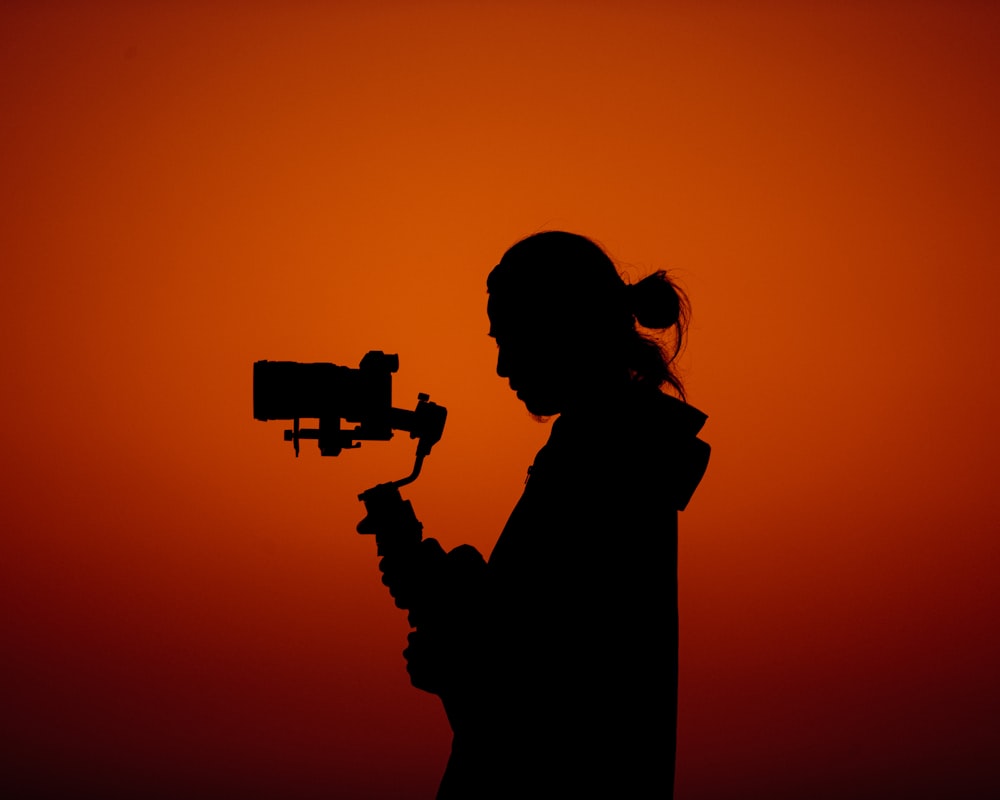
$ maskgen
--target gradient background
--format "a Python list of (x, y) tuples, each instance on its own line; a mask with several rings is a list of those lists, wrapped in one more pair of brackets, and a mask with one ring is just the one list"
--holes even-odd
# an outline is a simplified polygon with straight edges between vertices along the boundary
[(1000, 16), (994, 3), (286, 2), (10, 3), (0, 6), (0, 158), (2, 554), (2, 794), (6, 797), (431, 798), (447, 756), (449, 732), (437, 699), (409, 688), (402, 661), (406, 623), (379, 583), (372, 541), (355, 535), (359, 490), (409, 471), (413, 448), (405, 438), (324, 460), (310, 443), (296, 462), (278, 424), (251, 420), (251, 362), (261, 358), (355, 364), (369, 348), (400, 353), (395, 404), (412, 408), (419, 390), (450, 408), (448, 429), (409, 496), (427, 528), (448, 547), (470, 541), (488, 553), (521, 488), (525, 469), (545, 437), (493, 372), (496, 349), (486, 335), (484, 276), (509, 244), (538, 229), (565, 228), (598, 238), (631, 276), (671, 267), (693, 298), (694, 320), (683, 364), (691, 401), (708, 413), (714, 462), (681, 524), (681, 676), (677, 798), (985, 797), (1000, 789), (996, 760), (1000, 648), (997, 354)]

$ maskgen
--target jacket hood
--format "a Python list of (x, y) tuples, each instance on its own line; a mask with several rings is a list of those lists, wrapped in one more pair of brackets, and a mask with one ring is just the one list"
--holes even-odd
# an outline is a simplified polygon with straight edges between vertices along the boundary
[(685, 509), (706, 472), (711, 450), (710, 445), (697, 436), (707, 420), (707, 415), (698, 409), (672, 396), (660, 395), (658, 405), (662, 408), (653, 418), (655, 424), (650, 433), (655, 452), (650, 453), (651, 458), (663, 458), (667, 473), (667, 483), (672, 496), (672, 504), (679, 510)]
[(652, 390), (637, 388), (602, 406), (599, 416), (593, 412), (561, 415), (554, 423), (549, 443), (559, 448), (576, 449), (583, 447), (584, 451), (578, 453), (580, 458), (622, 459), (622, 463), (653, 472), (658, 486), (667, 493), (670, 505), (679, 511), (685, 509), (706, 472), (711, 450), (710, 446), (698, 436), (708, 417), (705, 413), (675, 397)]

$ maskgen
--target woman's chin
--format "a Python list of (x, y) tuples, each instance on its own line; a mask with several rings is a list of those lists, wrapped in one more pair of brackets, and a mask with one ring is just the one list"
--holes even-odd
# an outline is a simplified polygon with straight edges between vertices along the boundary
[(522, 392), (518, 392), (517, 397), (524, 404), (528, 411), (533, 417), (544, 418), (550, 417), (559, 414), (561, 409), (558, 403), (554, 401), (523, 394)]

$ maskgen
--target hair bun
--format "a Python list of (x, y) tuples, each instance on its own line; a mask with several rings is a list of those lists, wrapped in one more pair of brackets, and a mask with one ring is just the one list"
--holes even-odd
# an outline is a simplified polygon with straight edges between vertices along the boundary
[(660, 329), (670, 328), (678, 322), (681, 312), (681, 299), (676, 289), (664, 271), (659, 271), (644, 278), (637, 283), (628, 286), (628, 297), (631, 311), (640, 325), (647, 328)]

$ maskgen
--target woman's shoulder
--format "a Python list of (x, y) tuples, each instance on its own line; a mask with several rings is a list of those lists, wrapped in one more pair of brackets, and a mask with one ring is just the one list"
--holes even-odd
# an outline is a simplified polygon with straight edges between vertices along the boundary
[(655, 389), (638, 385), (620, 391), (584, 408), (563, 414), (555, 421), (549, 443), (553, 449), (576, 449), (661, 446), (674, 441), (698, 436), (707, 419), (707, 414), (678, 398)]
[(595, 411), (564, 415), (556, 420), (548, 443), (540, 454), (535, 466), (546, 465), (565, 474), (588, 474), (601, 481), (624, 481), (643, 486), (654, 487), (670, 496), (670, 504), (680, 511), (685, 507), (707, 468), (710, 446), (698, 437), (707, 419), (706, 414), (688, 403), (654, 389), (638, 386), (623, 392)]

